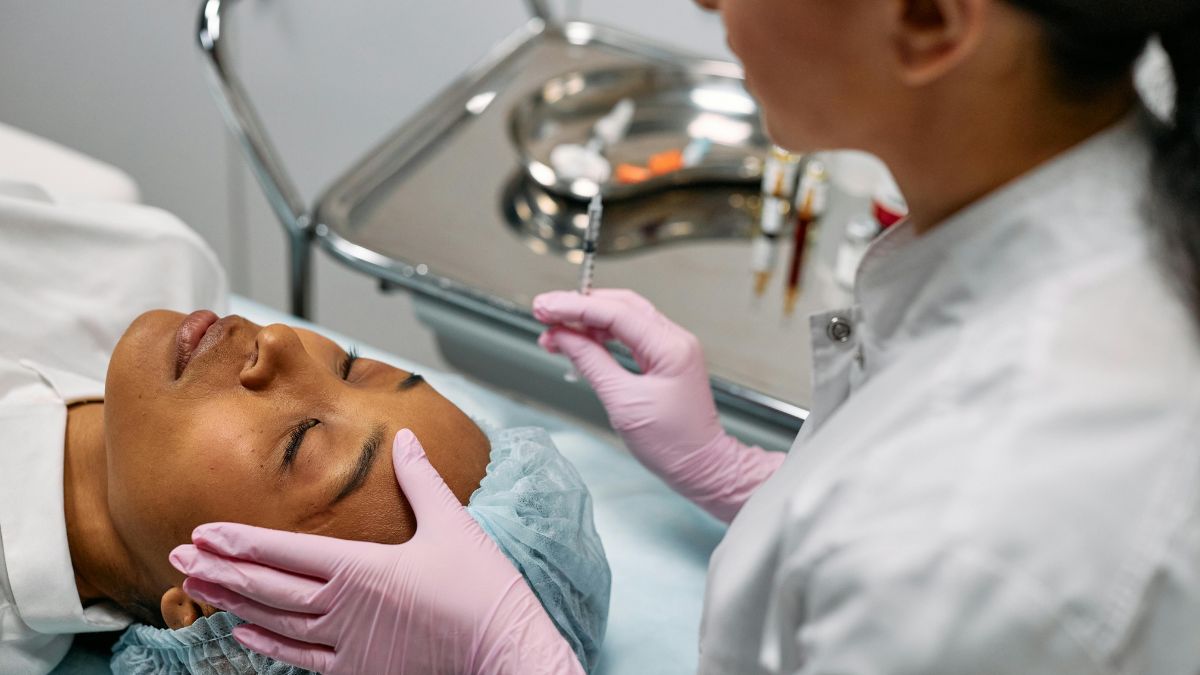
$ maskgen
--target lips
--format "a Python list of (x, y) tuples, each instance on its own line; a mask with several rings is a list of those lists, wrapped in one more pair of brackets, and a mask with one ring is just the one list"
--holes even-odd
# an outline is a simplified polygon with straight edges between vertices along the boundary
[(206, 344), (202, 344), (210, 329), (218, 320), (217, 315), (210, 310), (199, 310), (188, 315), (182, 322), (177, 330), (176, 339), (175, 378), (180, 377), (187, 366), (198, 353), (211, 344), (212, 340)]

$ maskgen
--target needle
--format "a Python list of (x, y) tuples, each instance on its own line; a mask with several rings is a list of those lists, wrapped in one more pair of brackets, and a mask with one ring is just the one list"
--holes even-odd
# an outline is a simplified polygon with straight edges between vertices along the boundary
[(597, 243), (602, 222), (603, 208), (601, 196), (598, 194), (593, 197), (588, 209), (588, 225), (583, 244), (583, 258), (580, 275), (579, 293), (585, 296), (590, 295), (593, 286), (594, 276), (595, 257), (597, 248)]
[[(602, 197), (598, 194), (593, 197), (588, 209), (588, 225), (583, 244), (583, 257), (580, 274), (579, 293), (584, 296), (590, 295), (593, 286), (594, 276), (595, 259), (599, 234), (602, 222), (603, 210)], [(574, 370), (570, 370), (563, 376), (567, 382), (574, 383), (579, 381), (579, 374)]]

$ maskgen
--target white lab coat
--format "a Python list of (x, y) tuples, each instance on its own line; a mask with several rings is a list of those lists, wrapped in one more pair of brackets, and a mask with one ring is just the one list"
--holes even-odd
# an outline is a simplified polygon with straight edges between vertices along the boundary
[(52, 670), (70, 647), (72, 634), (119, 629), (128, 624), (128, 618), (109, 605), (81, 607), (68, 547), (63, 504), (63, 454), (68, 403), (103, 398), (103, 381), (111, 351), (131, 320), (146, 309), (165, 308), (189, 311), (202, 306), (222, 310), (228, 298), (225, 277), (214, 255), (198, 236), (169, 214), (148, 207), (111, 203), (55, 203), (35, 186), (0, 185), (0, 673), (7, 675), (41, 675)]
[[(1160, 271), (1150, 227), (1149, 145), (1135, 117), (965, 210), (923, 238), (902, 227), (876, 242), (860, 271), (855, 308), (813, 317), (815, 408), (784, 465), (741, 511), (712, 560), (701, 639), (702, 674), (896, 675), (1200, 674), (1200, 340), (1193, 317)], [(828, 328), (834, 316), (850, 323), (850, 336)]]

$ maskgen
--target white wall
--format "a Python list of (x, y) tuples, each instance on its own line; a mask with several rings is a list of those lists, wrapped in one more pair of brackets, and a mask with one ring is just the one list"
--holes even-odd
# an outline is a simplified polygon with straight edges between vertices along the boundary
[[(4, 0), (0, 9), (0, 120), (62, 143), (124, 169), (140, 184), (145, 202), (171, 210), (201, 233), (226, 265), (235, 291), (279, 308), (287, 307), (282, 233), (225, 129), (209, 94), (195, 36), (200, 0)], [(337, 175), (525, 20), (522, 0), (241, 0), (230, 9), (237, 65), (305, 199), (311, 202)], [(406, 298), (380, 295), (371, 281), (318, 254), (315, 312), (319, 321), (367, 342), (436, 366), (440, 363), (428, 335), (414, 324)], [(719, 23), (684, 0), (591, 0), (580, 3), (583, 15), (709, 55), (728, 57)]]
[(229, 234), (225, 225), (228, 191), (222, 129), (199, 75), (193, 43), (185, 37), (195, 29), (192, 2), (84, 2), (60, 0), (3, 0), (0, 16), (0, 120), (54, 140), (121, 167), (137, 179), (146, 201), (168, 208), (193, 225), (224, 255), (228, 254)]

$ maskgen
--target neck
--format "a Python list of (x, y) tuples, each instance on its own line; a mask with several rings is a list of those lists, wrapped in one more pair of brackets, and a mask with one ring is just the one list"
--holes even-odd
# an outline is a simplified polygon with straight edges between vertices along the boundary
[(1102, 101), (1085, 104), (1047, 103), (1048, 96), (1029, 96), (1024, 105), (1001, 104), (992, 97), (977, 97), (978, 103), (935, 107), (940, 111), (933, 120), (927, 115), (919, 115), (920, 122), (907, 134), (896, 134), (897, 143), (879, 153), (892, 169), (910, 207), (910, 219), (919, 233), (926, 233), (965, 208), (1116, 123), (1136, 106), (1137, 96), (1131, 82), (1128, 89), (1123, 88)]
[(68, 408), (64, 466), (64, 504), (69, 548), (81, 602), (85, 606), (101, 601), (118, 599), (126, 595), (121, 589), (133, 588), (134, 577), (132, 561), (125, 550), (109, 516), (107, 497), (107, 464), (102, 403), (82, 403)]

